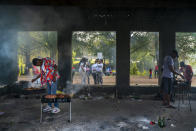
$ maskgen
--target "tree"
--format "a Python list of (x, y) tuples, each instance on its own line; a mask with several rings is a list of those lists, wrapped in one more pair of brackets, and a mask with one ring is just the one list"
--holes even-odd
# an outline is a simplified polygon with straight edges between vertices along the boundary
[(46, 49), (45, 50), (50, 52), (50, 57), (56, 60), (57, 50), (57, 33), (54, 31), (46, 32), (48, 31), (43, 31), (39, 32), (29, 32), (29, 34), (33, 42), (36, 43), (42, 47)]
[(104, 59), (109, 59), (111, 63), (113, 62), (114, 64), (115, 60), (114, 61), (115, 56), (116, 36), (114, 32), (74, 32), (72, 38), (72, 48), (75, 53), (76, 51), (76, 57), (79, 57), (87, 55), (96, 56), (98, 52), (102, 52), (103, 54)]
[(190, 59), (190, 55), (194, 55), (196, 51), (196, 34), (194, 33), (176, 33), (176, 43), (177, 49), (179, 52), (180, 60), (184, 61)]
[[(18, 52), (19, 60), (18, 60), (20, 71), (21, 73), (21, 67), (22, 67), (26, 69), (25, 73), (28, 73), (28, 68), (25, 68), (30, 66), (31, 63), (30, 60), (32, 57), (36, 57), (40, 56), (44, 57), (49, 56), (48, 54), (50, 54), (50, 58), (51, 57), (55, 59), (56, 59), (57, 53), (57, 33), (52, 31), (50, 32), (45, 32), (39, 31), (41, 32), (18, 32), (18, 48), (19, 46)], [(23, 63), (24, 61), (25, 63)], [(25, 66), (23, 65), (25, 64)], [(23, 68), (22, 70), (24, 70)]]
[(131, 56), (130, 55), (131, 61), (131, 66), (135, 66), (134, 63), (137, 62), (137, 68), (138, 68), (140, 72), (144, 72), (145, 70), (149, 70), (149, 68), (154, 68), (154, 65), (157, 63), (158, 59), (158, 33), (150, 32), (131, 32), (131, 46), (130, 50)]

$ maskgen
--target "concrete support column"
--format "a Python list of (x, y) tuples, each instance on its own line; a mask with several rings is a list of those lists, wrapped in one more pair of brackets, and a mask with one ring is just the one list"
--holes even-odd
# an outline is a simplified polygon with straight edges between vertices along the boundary
[(72, 30), (70, 29), (61, 29), (59, 30), (58, 31), (58, 42), (57, 46), (58, 50), (58, 69), (60, 76), (59, 82), (58, 83), (58, 87), (60, 87), (60, 89), (66, 88), (66, 84), (68, 81), (71, 82), (71, 77), (72, 61), (72, 49), (71, 45), (72, 39)]
[(17, 32), (15, 31), (10, 30), (6, 31), (0, 31), (0, 65), (0, 71), (1, 69), (0, 76), (0, 84), (11, 84), (17, 81), (18, 76), (18, 72), (17, 53), (18, 46), (17, 45)]
[(163, 61), (165, 56), (170, 54), (173, 49), (175, 49), (176, 45), (175, 47), (175, 32), (170, 30), (161, 30), (159, 33), (159, 75), (160, 73), (159, 78), (159, 86), (160, 84), (161, 72), (161, 68), (163, 64)]
[(126, 95), (127, 90), (125, 89), (129, 88), (130, 74), (130, 32), (127, 27), (122, 27), (118, 29), (116, 34), (117, 36), (117, 46), (116, 57), (117, 61), (116, 66), (117, 64), (116, 69), (117, 73), (116, 76), (117, 88), (117, 93), (118, 97), (120, 97)]

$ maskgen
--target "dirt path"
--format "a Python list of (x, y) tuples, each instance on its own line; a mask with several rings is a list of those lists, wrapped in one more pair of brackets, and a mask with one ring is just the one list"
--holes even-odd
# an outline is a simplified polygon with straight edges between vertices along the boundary
[[(152, 78), (154, 79), (150, 79), (146, 76), (131, 76), (130, 79), (130, 85), (158, 85), (158, 79)], [(116, 76), (103, 76), (103, 85), (115, 85), (116, 83)], [(74, 76), (73, 84), (81, 84), (81, 78), (79, 74), (78, 74)], [(33, 78), (30, 76), (22, 76), (17, 80), (27, 80), (29, 81)], [(196, 87), (196, 77), (193, 77), (192, 82), (192, 86)], [(94, 83), (93, 78), (94, 77), (90, 76), (90, 84), (93, 85)]]

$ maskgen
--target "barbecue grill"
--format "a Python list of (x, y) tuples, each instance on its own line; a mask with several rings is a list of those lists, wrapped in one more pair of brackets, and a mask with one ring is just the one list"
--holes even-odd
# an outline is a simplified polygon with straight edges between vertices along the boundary
[(22, 92), (24, 95), (35, 94), (41, 94), (46, 92), (46, 89), (44, 88), (37, 88), (33, 89), (33, 87), (30, 91), (29, 88), (26, 88), (22, 90)]
[(44, 97), (47, 95), (43, 95), (45, 96), (42, 96), (41, 101), (41, 112), (40, 119), (40, 123), (42, 123), (43, 117), (43, 104), (46, 103), (50, 102), (51, 103), (56, 103), (54, 102), (63, 103), (69, 103), (69, 120), (67, 121), (71, 122), (71, 97), (66, 96), (63, 98), (57, 98), (59, 97), (55, 98), (48, 98)]
[(180, 105), (181, 101), (183, 104), (185, 99), (187, 96), (190, 111), (192, 111), (191, 104), (191, 87), (187, 84), (185, 80), (181, 79), (177, 79), (175, 80), (176, 84), (176, 85), (178, 92), (179, 97), (178, 98), (178, 110), (180, 110)]

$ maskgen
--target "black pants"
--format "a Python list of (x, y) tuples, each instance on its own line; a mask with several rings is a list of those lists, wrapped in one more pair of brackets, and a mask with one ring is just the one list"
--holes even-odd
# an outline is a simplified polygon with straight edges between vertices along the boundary
[(97, 74), (96, 73), (92, 73), (93, 78), (94, 82), (94, 84), (97, 84)]
[(92, 74), (88, 71), (86, 72), (88, 84), (90, 84), (90, 74)]
[(98, 76), (97, 81), (98, 79), (98, 84), (102, 84), (103, 82), (102, 76), (102, 72), (97, 72), (97, 78)]
[(162, 78), (161, 87), (162, 91), (166, 94), (172, 94), (173, 90), (173, 79), (172, 78), (168, 78), (164, 77)]

